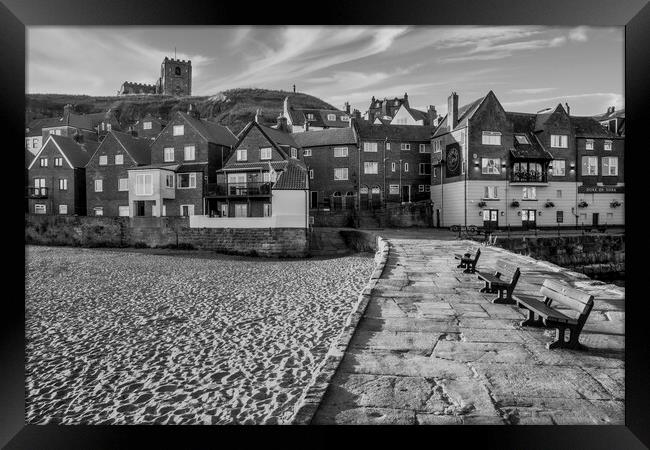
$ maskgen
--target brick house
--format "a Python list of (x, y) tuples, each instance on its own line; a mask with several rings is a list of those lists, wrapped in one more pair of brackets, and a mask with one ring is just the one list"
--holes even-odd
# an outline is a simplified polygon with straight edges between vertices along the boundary
[(42, 127), (42, 138), (44, 142), (50, 134), (71, 137), (77, 135), (81, 135), (86, 142), (91, 140), (98, 141), (98, 131), (100, 124), (106, 120), (106, 113), (80, 114), (73, 113), (73, 105), (67, 104), (64, 108), (62, 117)]
[(431, 136), (435, 127), (425, 126), (372, 124), (363, 120), (354, 120), (353, 124), (357, 138), (358, 151), (356, 164), (360, 168), (357, 182), (360, 187), (358, 196), (361, 209), (378, 208), (385, 202), (407, 203), (411, 202), (426, 201), (430, 200), (431, 176)]
[(138, 137), (146, 138), (151, 140), (155, 140), (155, 138), (159, 135), (166, 125), (166, 123), (159, 117), (155, 117), (148, 112), (144, 117), (139, 120), (131, 127), (131, 131)]
[(357, 138), (354, 126), (346, 128), (335, 128), (318, 131), (310, 131), (292, 134), (297, 145), (302, 148), (303, 155), (310, 179), (310, 209), (338, 209), (354, 207), (357, 199), (358, 151)]
[(216, 183), (216, 173), (230, 156), (232, 147), (237, 141), (236, 137), (227, 127), (201, 118), (191, 105), (188, 112), (177, 112), (151, 145), (151, 164), (129, 168), (129, 204), (132, 216), (181, 216), (206, 214), (205, 199), (208, 185)]
[[(571, 117), (561, 104), (534, 114), (505, 111), (492, 91), (485, 96), (459, 108), (457, 93), (452, 93), (448, 99), (448, 113), (434, 133), (432, 140), (432, 187), (431, 198), (434, 204), (434, 224), (438, 226), (469, 225), (496, 227), (506, 226), (528, 228), (543, 226), (576, 226), (577, 220), (579, 178), (576, 173), (577, 147), (584, 132), (578, 131), (585, 118)], [(590, 124), (599, 126), (592, 118)]]
[(611, 132), (619, 136), (625, 136), (625, 108), (617, 110), (614, 106), (608, 108), (606, 113), (594, 116), (593, 117), (594, 119)]
[(278, 217), (284, 215), (294, 216), (306, 226), (307, 216), (309, 182), (307, 168), (303, 161), (301, 149), (288, 130), (284, 117), (280, 115), (277, 129), (262, 125), (256, 121), (250, 122), (240, 133), (232, 154), (224, 166), (217, 174), (217, 183), (212, 187), (207, 201), (211, 216), (226, 218), (249, 218)]
[[(434, 105), (429, 105), (427, 112), (411, 108), (405, 104), (402, 104), (394, 114), (392, 118), (388, 123), (395, 125), (430, 125), (435, 126), (437, 125), (438, 115)], [(378, 124), (385, 123), (386, 119), (377, 118), (374, 123)]]
[(291, 105), (290, 98), (286, 97), (283, 104), (283, 111), (282, 115), (286, 120), (288, 128), (291, 132), (296, 133), (312, 130), (319, 130), (333, 128), (345, 128), (350, 126), (350, 117), (349, 104), (346, 103), (346, 111), (342, 111), (334, 109), (301, 108)]
[[(30, 121), (25, 130), (25, 148), (33, 154), (31, 155), (36, 155), (40, 150), (44, 141), (43, 128), (48, 128), (58, 126), (61, 118), (43, 118)], [(45, 137), (49, 136), (49, 132)]]
[(150, 164), (151, 160), (149, 145), (151, 141), (144, 138), (137, 138), (132, 135), (112, 130), (105, 137), (89, 160), (86, 166), (86, 191), (87, 211), (88, 215), (119, 216), (130, 216), (129, 199), (129, 180), (128, 169), (133, 167)]
[(94, 141), (86, 141), (78, 142), (71, 138), (57, 135), (50, 135), (29, 166), (29, 182), (31, 186), (26, 189), (29, 203), (29, 212), (36, 214), (86, 215), (86, 192), (85, 167), (90, 157), (98, 147), (98, 143)]

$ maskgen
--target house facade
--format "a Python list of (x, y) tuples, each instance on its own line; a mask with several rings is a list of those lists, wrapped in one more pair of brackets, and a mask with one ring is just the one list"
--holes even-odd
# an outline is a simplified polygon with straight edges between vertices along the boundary
[[(542, 226), (576, 226), (580, 223), (579, 198), (582, 183), (579, 148), (585, 134), (580, 126), (581, 120), (588, 119), (592, 126), (598, 124), (591, 118), (572, 118), (562, 105), (532, 114), (505, 111), (491, 90), (487, 95), (459, 108), (457, 93), (452, 93), (448, 99), (448, 112), (433, 136), (431, 200), (434, 204), (434, 225), (444, 227), (455, 225), (472, 225), (496, 228), (509, 226), (527, 229)], [(608, 216), (612, 220), (609, 225), (622, 225), (622, 220)]]
[(148, 112), (144, 117), (139, 120), (131, 127), (131, 131), (138, 137), (145, 138), (152, 140), (155, 140), (158, 135), (159, 135), (166, 125), (166, 124), (160, 117), (155, 117)]
[(594, 116), (592, 117), (600, 123), (600, 124), (611, 132), (619, 136), (625, 136), (625, 108), (617, 110), (613, 105), (607, 109), (606, 113)]
[(151, 141), (143, 138), (137, 138), (125, 133), (114, 131), (109, 131), (87, 163), (85, 170), (86, 178), (86, 210), (88, 215), (101, 216), (131, 216), (129, 200), (129, 176), (128, 169), (139, 166), (150, 164), (151, 157), (149, 145)]
[(42, 138), (44, 142), (49, 135), (55, 135), (69, 137), (73, 138), (76, 134), (83, 136), (84, 141), (98, 141), (98, 129), (99, 125), (105, 118), (105, 113), (81, 114), (77, 114), (73, 112), (73, 106), (69, 104), (64, 107), (63, 115), (61, 118), (42, 127)]
[(201, 118), (191, 106), (188, 112), (177, 112), (167, 125), (151, 144), (151, 164), (129, 168), (129, 205), (132, 216), (190, 216), (196, 214), (201, 215), (206, 213), (206, 197), (208, 185), (216, 183), (216, 171), (221, 169), (231, 154), (231, 147), (238, 141), (234, 134), (226, 127)]
[[(411, 108), (404, 104), (402, 104), (391, 119), (389, 123), (393, 125), (428, 125), (435, 126), (437, 125), (438, 115), (434, 105), (429, 105), (427, 112)], [(383, 122), (381, 122), (378, 117), (374, 122), (378, 124)]]
[(88, 161), (99, 145), (93, 141), (79, 142), (65, 136), (51, 135), (34, 158), (28, 168), (29, 185), (27, 189), (28, 207), (29, 213), (34, 214), (61, 215), (86, 215), (86, 192), (85, 167)]
[(291, 132), (296, 133), (312, 130), (320, 130), (332, 128), (345, 128), (350, 126), (350, 115), (349, 104), (346, 103), (346, 111), (325, 109), (303, 108), (297, 107), (291, 104), (290, 97), (285, 97), (283, 105), (283, 111), (282, 116), (286, 119), (288, 128)]

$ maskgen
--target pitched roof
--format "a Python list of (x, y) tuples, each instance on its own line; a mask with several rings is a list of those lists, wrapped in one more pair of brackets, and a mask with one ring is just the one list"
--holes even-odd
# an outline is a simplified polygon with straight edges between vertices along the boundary
[(531, 132), (516, 132), (515, 135), (523, 135), (528, 140), (527, 144), (519, 142), (515, 136), (514, 141), (514, 148), (509, 149), (514, 158), (537, 159), (553, 160), (553, 156), (546, 150), (537, 138), (535, 134)]
[(358, 133), (360, 139), (381, 140), (387, 139), (390, 140), (413, 141), (429, 141), (433, 132), (436, 127), (425, 125), (384, 125), (372, 124), (366, 121), (355, 121)]
[(618, 110), (614, 110), (613, 112), (607, 112), (603, 114), (593, 116), (594, 119), (598, 121), (602, 121), (609, 120), (617, 118), (625, 118), (625, 108), (622, 108)]
[(296, 163), (296, 161), (290, 161), (285, 170), (281, 172), (277, 180), (273, 186), (272, 190), (304, 190), (309, 189), (307, 172), (306, 168), (301, 165)]
[(49, 127), (59, 126), (60, 118), (56, 117), (52, 118), (45, 118), (35, 119), (30, 122), (27, 127), (30, 130), (26, 133), (26, 137), (34, 137), (42, 135), (42, 129)]
[(68, 137), (57, 135), (50, 135), (50, 137), (55, 143), (70, 163), (73, 168), (80, 168), (85, 167), (89, 160), (96, 150), (99, 145), (99, 143), (92, 141), (86, 141), (81, 144), (77, 143), (74, 139)]
[(426, 121), (428, 117), (427, 113), (423, 111), (412, 108), (406, 108), (413, 118), (417, 121), (419, 120)]
[[(453, 130), (460, 128), (465, 127), (469, 119), (487, 96), (484, 96), (470, 103), (458, 108), (458, 121), (456, 126)], [(447, 132), (454, 131), (449, 129), (448, 122), (448, 113), (440, 123), (435, 132), (434, 136), (438, 136)]]
[(280, 130), (268, 127), (255, 122), (256, 124), (267, 136), (270, 139), (278, 146), (289, 146), (297, 148), (299, 147), (291, 134)]
[(265, 170), (269, 168), (269, 162), (274, 170), (282, 170), (286, 168), (289, 162), (288, 160), (281, 160), (279, 161), (271, 161), (249, 162), (237, 162), (226, 164), (222, 170), (226, 171), (231, 170)]
[(209, 142), (229, 147), (234, 145), (237, 141), (237, 137), (231, 132), (229, 128), (214, 122), (203, 119), (198, 119), (186, 113), (178, 111), (178, 114), (186, 120)]
[(114, 131), (110, 131), (109, 134), (112, 134), (137, 164), (149, 164), (151, 160), (150, 140), (143, 138), (136, 138), (130, 134)]
[(581, 137), (611, 138), (617, 138), (618, 136), (607, 129), (592, 117), (588, 117), (572, 116), (570, 119), (576, 136)]
[[(314, 118), (309, 120), (309, 124), (312, 126), (321, 127), (345, 127), (349, 126), (349, 122), (340, 120), (341, 116), (349, 116), (349, 114), (343, 111), (335, 109), (300, 108), (298, 108), (288, 105), (288, 111), (292, 124), (302, 126), (307, 119), (307, 114), (312, 114)], [(328, 114), (335, 114), (335, 120), (329, 120)]]
[(294, 133), (292, 136), (298, 146), (305, 148), (306, 147), (312, 147), (334, 145), (356, 144), (356, 138), (352, 127), (348, 127), (346, 128), (331, 128), (322, 130), (308, 131), (300, 133)]

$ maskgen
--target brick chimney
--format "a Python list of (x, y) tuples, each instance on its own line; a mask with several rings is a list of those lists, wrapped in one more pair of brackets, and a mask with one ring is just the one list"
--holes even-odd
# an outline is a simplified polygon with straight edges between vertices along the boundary
[(188, 107), (187, 114), (192, 117), (196, 119), (200, 119), (200, 114), (198, 110), (196, 109), (192, 103), (190, 103)]
[(408, 94), (405, 92), (404, 96), (403, 101), (404, 106), (409, 107)]
[(254, 119), (254, 120), (256, 123), (260, 123), (260, 109), (257, 109), (256, 112)]
[(427, 112), (427, 122), (429, 122), (425, 125), (438, 125), (435, 123), (438, 116), (437, 112), (434, 105), (429, 105)]
[(289, 133), (290, 133), (290, 131), (287, 122), (287, 118), (280, 114), (277, 118), (277, 129), (284, 132)]
[(349, 116), (350, 112), (350, 106), (349, 102), (346, 101), (344, 105), (345, 105), (345, 111)]
[(453, 130), (456, 126), (458, 122), (458, 96), (456, 92), (452, 92), (448, 99), (448, 125), (450, 130)]

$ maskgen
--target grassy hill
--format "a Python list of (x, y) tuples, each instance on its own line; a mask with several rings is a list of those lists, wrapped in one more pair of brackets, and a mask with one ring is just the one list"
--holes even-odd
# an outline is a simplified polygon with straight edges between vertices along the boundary
[(104, 112), (111, 108), (119, 112), (119, 120), (125, 127), (135, 122), (148, 113), (166, 120), (178, 110), (186, 111), (191, 102), (198, 110), (203, 118), (209, 118), (229, 127), (234, 133), (238, 133), (249, 121), (253, 120), (257, 109), (261, 109), (262, 124), (274, 124), (278, 115), (282, 112), (284, 98), (289, 95), (293, 106), (329, 109), (338, 109), (325, 102), (308, 94), (264, 89), (232, 89), (210, 96), (177, 97), (158, 95), (117, 96), (97, 97), (82, 95), (50, 94), (26, 94), (26, 122), (39, 118), (60, 116), (66, 103), (72, 104), (76, 113), (91, 113)]

